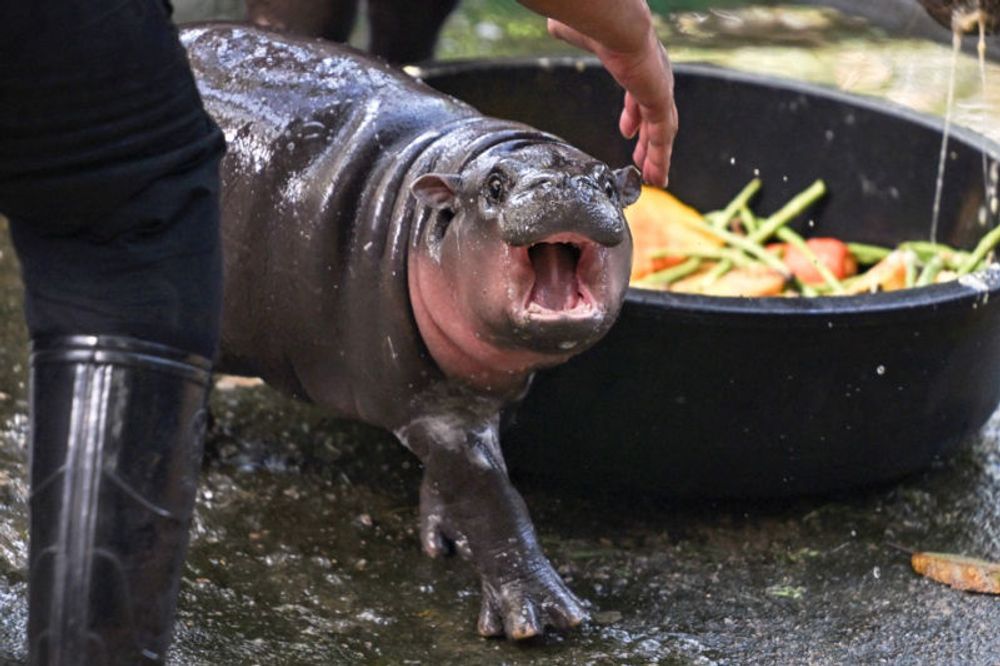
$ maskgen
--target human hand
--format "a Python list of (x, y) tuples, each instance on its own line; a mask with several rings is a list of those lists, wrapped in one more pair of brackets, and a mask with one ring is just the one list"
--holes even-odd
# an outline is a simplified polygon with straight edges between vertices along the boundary
[(619, 126), (622, 135), (629, 139), (638, 135), (638, 141), (633, 154), (633, 161), (642, 171), (644, 180), (650, 184), (665, 186), (667, 182), (673, 141), (678, 129), (678, 115), (673, 95), (674, 79), (667, 53), (654, 32), (650, 30), (646, 38), (633, 49), (626, 51), (609, 49), (594, 39), (555, 19), (548, 19), (548, 32), (553, 36), (595, 54), (607, 70), (626, 91)]

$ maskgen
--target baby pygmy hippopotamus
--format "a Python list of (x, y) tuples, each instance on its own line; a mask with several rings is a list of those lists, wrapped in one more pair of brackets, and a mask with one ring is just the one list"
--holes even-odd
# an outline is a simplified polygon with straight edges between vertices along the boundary
[(525, 639), (550, 627), (569, 628), (584, 620), (587, 612), (543, 556), (524, 502), (509, 481), (498, 439), (499, 409), (525, 392), (533, 370), (559, 363), (592, 345), (608, 331), (621, 307), (630, 270), (631, 240), (621, 209), (637, 198), (641, 179), (632, 166), (615, 171), (555, 137), (520, 124), (490, 118), (346, 47), (229, 24), (190, 27), (182, 35), (207, 108), (224, 130), (230, 150), (223, 164), (222, 202), (226, 276), (221, 370), (259, 375), (279, 389), (323, 405), (337, 414), (391, 429), (425, 465), (419, 507), (423, 550), (434, 557), (453, 550), (470, 560), (483, 581), (479, 633)]

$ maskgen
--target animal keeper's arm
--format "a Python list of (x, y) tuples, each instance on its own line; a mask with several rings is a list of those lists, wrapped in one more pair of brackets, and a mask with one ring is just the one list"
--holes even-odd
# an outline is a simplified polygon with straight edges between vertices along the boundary
[(645, 0), (518, 0), (522, 5), (548, 18), (548, 29), (551, 35), (596, 54), (609, 72), (626, 91), (619, 127), (625, 137), (639, 136), (633, 158), (647, 182), (658, 185), (666, 184), (673, 141), (678, 128), (678, 117), (673, 94), (673, 75), (668, 57), (654, 30), (651, 13)]

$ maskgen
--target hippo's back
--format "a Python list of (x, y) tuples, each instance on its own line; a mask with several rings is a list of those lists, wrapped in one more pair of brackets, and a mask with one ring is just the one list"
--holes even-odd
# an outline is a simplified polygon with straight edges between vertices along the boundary
[[(214, 23), (186, 27), (181, 34), (206, 107), (226, 134), (231, 150), (244, 151), (240, 141), (251, 137), (254, 145), (245, 148), (254, 153), (272, 142), (297, 133), (319, 144), (333, 142), (365, 129), (366, 123), (384, 135), (385, 143), (429, 124), (475, 113), (454, 99), (438, 94), (404, 74), (349, 47), (320, 40), (275, 34), (266, 30), (238, 24)], [(295, 132), (306, 124), (305, 133)]]

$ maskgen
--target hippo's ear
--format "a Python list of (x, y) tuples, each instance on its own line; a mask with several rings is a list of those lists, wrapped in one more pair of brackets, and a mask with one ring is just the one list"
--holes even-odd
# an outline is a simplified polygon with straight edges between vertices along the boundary
[(461, 176), (453, 174), (427, 173), (421, 176), (412, 183), (411, 190), (418, 200), (431, 208), (440, 209), (452, 207), (456, 194), (461, 186)]
[(641, 190), (642, 183), (640, 171), (632, 165), (615, 170), (615, 176), (618, 189), (623, 207), (634, 203), (639, 197)]

